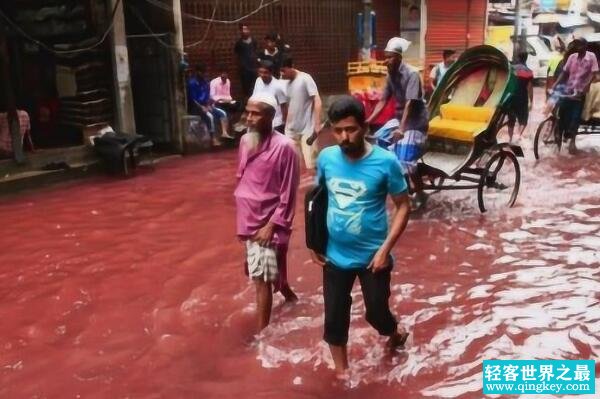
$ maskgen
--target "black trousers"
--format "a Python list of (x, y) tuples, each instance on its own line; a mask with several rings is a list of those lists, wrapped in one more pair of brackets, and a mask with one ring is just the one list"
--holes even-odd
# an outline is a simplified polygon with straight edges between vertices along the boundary
[(324, 267), (323, 272), (324, 306), (325, 311), (324, 334), (323, 338), (329, 345), (342, 346), (347, 344), (352, 300), (351, 293), (354, 281), (358, 275), (366, 309), (366, 320), (378, 331), (380, 335), (389, 336), (397, 332), (397, 321), (389, 309), (390, 285), (392, 267), (390, 261), (390, 267), (374, 274), (370, 270), (362, 269), (353, 269), (347, 270), (338, 268), (328, 262)]
[(257, 71), (241, 69), (240, 72), (240, 79), (242, 87), (242, 91), (244, 96), (244, 101), (246, 101), (252, 94), (257, 77)]

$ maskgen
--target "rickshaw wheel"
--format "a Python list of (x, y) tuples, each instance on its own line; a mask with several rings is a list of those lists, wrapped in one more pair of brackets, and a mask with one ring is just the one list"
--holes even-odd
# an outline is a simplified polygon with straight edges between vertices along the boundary
[(520, 167), (516, 157), (512, 152), (501, 150), (492, 155), (485, 167), (481, 176), (478, 186), (478, 202), (479, 208), (482, 213), (490, 209), (498, 209), (504, 207), (512, 207), (516, 200), (520, 185)]
[(553, 117), (549, 117), (539, 124), (534, 140), (534, 153), (536, 160), (548, 155), (555, 151), (559, 152), (562, 146), (562, 137), (560, 137), (560, 133), (558, 128), (556, 119)]

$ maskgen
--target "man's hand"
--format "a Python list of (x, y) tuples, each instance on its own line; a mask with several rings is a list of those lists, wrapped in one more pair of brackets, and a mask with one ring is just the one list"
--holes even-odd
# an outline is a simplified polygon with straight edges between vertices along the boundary
[(389, 251), (381, 247), (376, 253), (367, 268), (371, 270), (374, 274), (384, 269), (389, 266)]
[(326, 263), (326, 260), (324, 256), (315, 252), (312, 250), (310, 250), (311, 258), (313, 262), (314, 263), (322, 267), (324, 267)]
[(394, 143), (399, 141), (403, 139), (404, 135), (404, 130), (402, 127), (398, 127), (393, 133), (392, 140)]
[(319, 134), (319, 131), (315, 130), (314, 131), (311, 136), (307, 138), (306, 142), (308, 145), (312, 145), (315, 141), (317, 138)]
[(274, 227), (272, 223), (268, 223), (257, 231), (251, 239), (256, 242), (261, 246), (266, 247), (270, 245), (272, 240)]

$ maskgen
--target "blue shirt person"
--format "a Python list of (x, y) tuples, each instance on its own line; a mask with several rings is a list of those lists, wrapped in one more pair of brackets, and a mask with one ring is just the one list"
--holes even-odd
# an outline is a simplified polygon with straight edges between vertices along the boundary
[[(398, 162), (393, 154), (381, 148), (372, 146), (365, 141), (367, 126), (363, 104), (351, 96), (343, 96), (332, 104), (328, 112), (329, 119), (333, 125), (333, 135), (338, 145), (323, 150), (317, 161), (317, 182), (326, 184), (328, 196), (327, 220), (328, 240), (325, 254), (310, 253), (314, 262), (323, 267), (324, 323), (324, 339), (329, 345), (337, 374), (344, 374), (348, 367), (347, 346), (352, 298), (351, 293), (354, 281), (358, 276), (363, 294), (367, 320), (381, 335), (389, 337), (388, 344), (391, 350), (402, 348), (409, 334), (403, 329), (399, 331), (397, 322), (389, 308), (390, 287), (392, 263), (391, 251), (408, 223), (409, 205), (406, 182)], [(386, 200), (390, 195), (395, 207), (390, 224), (387, 215)]]
[(322, 151), (317, 162), (318, 178), (324, 177), (328, 191), (328, 209), (327, 214), (328, 238), (326, 259), (341, 269), (366, 268), (386, 240), (388, 233), (388, 218), (385, 204), (388, 195), (400, 195), (407, 192), (407, 185), (399, 164), (392, 153), (376, 146), (372, 147), (369, 154), (358, 160), (351, 161), (346, 158), (339, 146), (332, 146)]
[(195, 69), (191, 70), (186, 83), (186, 89), (188, 108), (188, 113), (200, 116), (200, 117), (208, 129), (213, 145), (217, 146), (221, 145), (220, 141), (216, 136), (217, 132), (216, 127), (216, 121), (221, 121), (223, 136), (229, 138), (228, 131), (228, 124), (226, 112), (213, 106), (210, 94), (210, 84), (206, 76), (206, 69), (204, 65), (200, 64)]
[(210, 87), (208, 81), (201, 76), (197, 74), (193, 74), (188, 78), (187, 83), (187, 88), (188, 108), (190, 113), (195, 113), (191, 111), (198, 108), (196, 106), (201, 105), (205, 106), (209, 105), (210, 99)]

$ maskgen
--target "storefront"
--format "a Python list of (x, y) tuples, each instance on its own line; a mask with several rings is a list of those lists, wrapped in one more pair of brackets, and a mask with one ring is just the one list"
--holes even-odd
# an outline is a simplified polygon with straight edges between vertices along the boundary
[(264, 36), (271, 32), (278, 32), (285, 43), (291, 46), (291, 53), (298, 68), (313, 75), (321, 93), (328, 94), (336, 94), (344, 91), (348, 84), (344, 71), (348, 62), (357, 58), (359, 47), (356, 32), (356, 16), (361, 10), (361, 0), (295, 0), (275, 2), (264, 2), (257, 0), (220, 0), (215, 8), (215, 2), (202, 0), (182, 0), (183, 39), (189, 61), (193, 65), (200, 63), (206, 65), (211, 76), (216, 76), (218, 67), (224, 67), (229, 73), (231, 79), (233, 95), (238, 95), (241, 90), (234, 53), (234, 45), (240, 34), (237, 23), (218, 23), (210, 24), (198, 20), (196, 16), (209, 16), (214, 14), (216, 19), (227, 21), (237, 20), (243, 15), (251, 15), (243, 20), (249, 27), (260, 48), (264, 46)]
[[(64, 0), (30, 1), (18, 0), (11, 2), (4, 2), (0, 9), (2, 13), (2, 25), (7, 26), (0, 34), (5, 35), (3, 80), (10, 83), (11, 106), (17, 108), (21, 119), (21, 128), (29, 119), (31, 143), (26, 138), (26, 146), (36, 150), (82, 146), (84, 142), (84, 131), (88, 127), (104, 123), (112, 123), (114, 118), (113, 77), (109, 39), (99, 43), (99, 38), (105, 37), (110, 25), (111, 14), (104, 0), (93, 0), (84, 2), (76, 0)], [(11, 157), (12, 147), (0, 151), (3, 158)], [(9, 133), (3, 130), (0, 134), (4, 137)], [(9, 97), (6, 90), (2, 96)], [(7, 108), (0, 111), (6, 114)], [(4, 107), (9, 107), (4, 100)]]
[[(406, 61), (426, 72), (433, 65), (442, 60), (442, 51), (446, 49), (453, 49), (459, 53), (474, 45), (483, 44), (484, 40), (487, 20), (487, 0), (400, 0), (396, 2), (385, 0), (374, 0), (373, 7), (377, 16), (377, 33), (376, 42), (378, 53), (385, 47), (385, 43), (392, 35), (399, 35), (412, 42), (412, 46), (405, 55)], [(426, 78), (429, 73), (424, 73)]]

